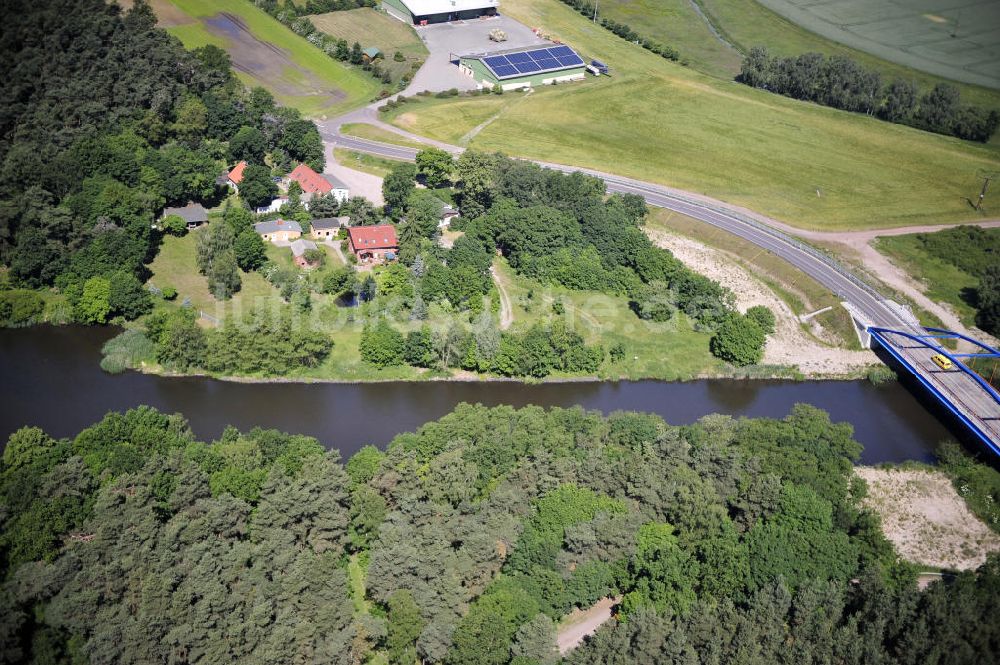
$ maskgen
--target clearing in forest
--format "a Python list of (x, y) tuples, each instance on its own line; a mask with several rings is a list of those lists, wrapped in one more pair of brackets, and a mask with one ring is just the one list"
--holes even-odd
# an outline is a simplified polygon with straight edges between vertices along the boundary
[(984, 563), (989, 552), (1000, 551), (1000, 537), (972, 513), (943, 472), (929, 470), (891, 469), (856, 467), (855, 472), (868, 483), (868, 495), (863, 504), (881, 516), (883, 531), (904, 560), (938, 568), (958, 570), (974, 569)]

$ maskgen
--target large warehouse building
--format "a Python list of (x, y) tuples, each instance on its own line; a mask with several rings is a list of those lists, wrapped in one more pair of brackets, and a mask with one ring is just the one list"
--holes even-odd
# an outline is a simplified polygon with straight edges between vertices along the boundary
[(492, 87), (499, 84), (503, 90), (511, 90), (560, 82), (584, 79), (585, 71), (585, 61), (571, 48), (564, 45), (547, 45), (477, 54), (459, 56), (459, 67), (465, 73), (473, 77), (481, 86)]
[(492, 16), (497, 13), (498, 5), (498, 0), (382, 0), (382, 8), (389, 14), (401, 20), (407, 21), (417, 25), (463, 20), (477, 19), (483, 16)]

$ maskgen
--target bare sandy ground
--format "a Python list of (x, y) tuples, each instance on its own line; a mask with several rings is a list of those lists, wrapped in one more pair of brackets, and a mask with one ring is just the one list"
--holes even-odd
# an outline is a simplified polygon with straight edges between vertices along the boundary
[(985, 562), (988, 553), (1000, 550), (1000, 537), (970, 511), (946, 475), (938, 471), (887, 469), (856, 467), (855, 472), (868, 483), (868, 495), (863, 504), (881, 516), (884, 534), (895, 546), (901, 557), (908, 561), (940, 568), (963, 570), (975, 569)]
[(869, 351), (855, 351), (823, 345), (805, 332), (795, 314), (776, 294), (725, 253), (689, 238), (657, 231), (648, 231), (654, 243), (673, 252), (676, 257), (693, 270), (716, 280), (734, 292), (738, 309), (744, 311), (753, 305), (765, 305), (774, 312), (776, 319), (775, 333), (769, 337), (763, 360), (764, 364), (797, 365), (802, 372), (812, 375), (834, 376), (852, 374), (869, 365), (878, 363), (877, 357)]
[(612, 618), (612, 607), (620, 601), (620, 598), (606, 598), (599, 600), (596, 604), (585, 610), (576, 609), (564, 619), (557, 633), (557, 643), (560, 653), (564, 655), (577, 646), (588, 636), (593, 634), (602, 624)]

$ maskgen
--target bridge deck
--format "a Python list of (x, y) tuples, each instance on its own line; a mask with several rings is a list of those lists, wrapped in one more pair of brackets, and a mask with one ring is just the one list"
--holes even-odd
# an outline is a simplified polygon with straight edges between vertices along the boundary
[[(903, 335), (885, 331), (878, 335), (887, 341), (899, 359), (949, 408), (975, 429), (980, 437), (995, 453), (1000, 454), (1000, 402), (995, 391), (989, 390), (958, 368), (943, 370), (931, 359), (939, 351)], [(918, 329), (905, 329), (901, 331), (915, 336), (926, 335), (925, 331)]]

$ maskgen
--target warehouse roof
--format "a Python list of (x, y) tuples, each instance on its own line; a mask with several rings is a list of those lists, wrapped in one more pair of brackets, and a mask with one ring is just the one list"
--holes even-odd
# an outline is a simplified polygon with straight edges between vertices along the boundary
[(535, 46), (489, 53), (468, 54), (460, 57), (467, 59), (473, 59), (481, 61), (497, 79), (507, 79), (585, 67), (585, 62), (571, 47), (560, 44), (540, 47)]
[(458, 12), (486, 8), (498, 8), (498, 0), (400, 0), (414, 16), (422, 16)]

